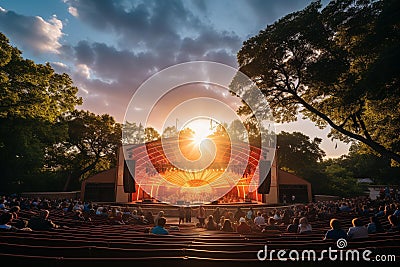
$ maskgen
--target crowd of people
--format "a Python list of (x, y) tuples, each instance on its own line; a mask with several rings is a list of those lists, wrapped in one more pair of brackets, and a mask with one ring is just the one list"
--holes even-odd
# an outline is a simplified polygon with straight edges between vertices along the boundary
[[(313, 223), (318, 224), (322, 221), (329, 221), (328, 230), (320, 235), (324, 239), (331, 239), (336, 240), (340, 238), (350, 239), (367, 238), (369, 234), (384, 232), (400, 232), (400, 204), (397, 199), (387, 198), (373, 200), (364, 197), (356, 198), (342, 199), (334, 201), (321, 201), (313, 203), (303, 204), (297, 204), (281, 207), (260, 209), (256, 210), (252, 207), (246, 208), (237, 207), (235, 211), (218, 207), (213, 210), (208, 209), (206, 213), (204, 206), (198, 206), (196, 215), (198, 222), (195, 226), (209, 230), (215, 230), (223, 232), (236, 232), (240, 234), (253, 233), (273, 233), (314, 234)], [(341, 218), (351, 218), (351, 225), (343, 230)], [(180, 218), (179, 223), (184, 222)]]
[[(187, 224), (193, 224), (198, 228), (206, 230), (243, 234), (252, 233), (281, 233), (306, 234), (315, 233), (313, 225), (323, 221), (329, 221), (326, 232), (321, 234), (321, 238), (335, 240), (341, 238), (351, 239), (366, 238), (372, 233), (395, 232), (400, 232), (400, 204), (397, 199), (387, 198), (372, 200), (368, 198), (352, 198), (333, 201), (322, 201), (305, 204), (296, 204), (279, 207), (238, 207), (233, 210), (229, 207), (223, 208), (218, 206), (212, 209), (203, 205), (196, 207), (178, 207), (178, 225)], [(161, 210), (154, 214), (148, 208), (145, 212), (141, 206), (104, 206), (94, 203), (68, 199), (53, 200), (36, 198), (29, 198), (13, 196), (2, 196), (0, 200), (0, 230), (29, 231), (54, 230), (59, 228), (68, 227), (60, 222), (55, 222), (48, 217), (55, 210), (62, 214), (70, 214), (72, 219), (78, 221), (90, 222), (94, 219), (102, 219), (106, 224), (125, 225), (129, 224), (140, 225), (147, 225), (148, 232), (154, 234), (167, 234), (171, 232), (166, 228), (167, 218), (165, 212)], [(341, 219), (341, 218), (351, 218), (351, 226), (344, 228)], [(30, 214), (29, 218), (20, 216), (21, 211)], [(192, 222), (192, 216), (198, 220)], [(177, 225), (174, 230), (180, 230)]]

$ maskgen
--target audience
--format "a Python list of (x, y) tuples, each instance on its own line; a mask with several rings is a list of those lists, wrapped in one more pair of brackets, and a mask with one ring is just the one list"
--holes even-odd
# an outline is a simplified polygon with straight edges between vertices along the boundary
[(157, 225), (155, 226), (151, 229), (151, 233), (157, 235), (165, 235), (169, 234), (169, 232), (166, 228), (165, 230), (166, 218), (164, 217), (159, 217), (157, 220)]
[(154, 225), (156, 225), (157, 227), (158, 223), (159, 218), (165, 217), (163, 216), (165, 215), (164, 211), (159, 211), (159, 212), (155, 218), (154, 219)]
[(386, 230), (389, 232), (400, 232), (400, 225), (398, 217), (392, 214), (388, 216), (388, 220), (390, 224), (389, 228)]
[(239, 220), (239, 224), (236, 229), (237, 233), (244, 234), (252, 232), (252, 230), (250, 226), (248, 224), (245, 218), (243, 217), (242, 216)]
[(0, 216), (0, 230), (10, 230), (15, 231), (19, 229), (15, 227), (16, 226), (11, 225), (12, 219), (13, 221), (13, 214), (9, 212), (3, 212)]
[(337, 240), (342, 238), (347, 239), (347, 234), (345, 230), (341, 228), (341, 223), (338, 219), (334, 218), (333, 217), (330, 221), (330, 225), (331, 229), (327, 231), (324, 237), (324, 240), (333, 239), (333, 240)]
[(20, 206), (16, 205), (17, 206), (12, 206), (9, 210), (10, 213), (12, 213), (13, 217), (12, 221), (12, 225), (19, 229), (26, 228), (28, 224), (28, 221), (23, 219), (19, 217), (20, 210), (21, 210)]
[(234, 232), (234, 229), (232, 223), (230, 219), (225, 219), (223, 225), (221, 229), (221, 231), (226, 232)]
[(349, 228), (347, 232), (347, 235), (348, 239), (352, 239), (367, 238), (368, 236), (368, 231), (364, 224), (360, 218), (354, 218), (352, 221), (352, 227)]
[(276, 224), (276, 219), (275, 221), (274, 217), (269, 217), (268, 219), (268, 223), (262, 230), (262, 232), (275, 231), (280, 231), (280, 229)]
[(239, 220), (241, 217), (245, 217), (246, 216), (245, 212), (240, 208), (242, 207), (237, 207), (237, 209), (234, 215), (234, 222), (239, 222)]
[(49, 210), (44, 209), (46, 210), (40, 210), (38, 214), (35, 216), (31, 217), (31, 218), (28, 222), (28, 227), (35, 231), (39, 230), (39, 231), (43, 230), (44, 231), (52, 230), (56, 229), (60, 227), (60, 225), (56, 224), (51, 220), (47, 217), (49, 217)]
[(217, 226), (218, 230), (221, 230), (224, 224), (225, 218), (225, 216), (221, 216), (219, 222), (218, 221)]
[(312, 227), (310, 223), (308, 221), (307, 217), (303, 217), (299, 219), (298, 233), (303, 234), (311, 233), (312, 231)]
[(370, 219), (370, 223), (368, 223), (367, 228), (367, 230), (369, 234), (376, 233), (384, 232), (384, 229), (380, 221), (380, 218), (376, 216), (371, 216)]
[(299, 219), (298, 217), (294, 217), (292, 223), (287, 226), (286, 231), (289, 233), (298, 233), (299, 223)]
[(155, 222), (153, 214), (151, 211), (147, 211), (147, 212), (144, 217), (144, 218), (147, 223), (152, 225), (156, 223)]
[(219, 222), (221, 215), (220, 208), (218, 207), (217, 206), (213, 213), (212, 216), (213, 214), (213, 218), (215, 222)]
[[(336, 240), (343, 238), (350, 240), (361, 238), (368, 238), (370, 234), (386, 232), (391, 233), (400, 233), (399, 214), (400, 214), (398, 201), (389, 202), (385, 200), (355, 199), (343, 199), (339, 201), (321, 201), (310, 204), (298, 204), (279, 208), (264, 208), (256, 213), (252, 208), (237, 208), (236, 213), (224, 208), (222, 213), (219, 207), (212, 211), (203, 227), (207, 230), (219, 230), (223, 232), (242, 234), (285, 230), (289, 233), (321, 233), (324, 240)], [(88, 203), (68, 199), (54, 201), (37, 198), (31, 199), (2, 199), (3, 209), (0, 210), (0, 230), (16, 230), (20, 229), (36, 231), (57, 229), (61, 226), (57, 223), (62, 222), (62, 218), (51, 216), (55, 221), (49, 219), (50, 210), (54, 210), (63, 216), (84, 222), (91, 210), (93, 216), (92, 220), (97, 220), (106, 224), (108, 218), (115, 222), (121, 220), (126, 224), (148, 224), (155, 225), (148, 232), (159, 235), (169, 234), (173, 228), (165, 229), (166, 219), (164, 211), (159, 211), (155, 219), (151, 211), (142, 212), (140, 216), (137, 209), (130, 210), (129, 207), (122, 207), (120, 211), (118, 207), (99, 206), (95, 203)], [(176, 224), (181, 224), (185, 218), (181, 218), (184, 213), (180, 213)], [(347, 228), (351, 217), (354, 217), (347, 232), (343, 229), (343, 225)], [(362, 222), (369, 218), (368, 226)], [(331, 229), (327, 228), (328, 222)]]
[(265, 224), (265, 220), (264, 216), (261, 215), (263, 214), (259, 211), (258, 210), (257, 215), (254, 219), (254, 222), (257, 227), (263, 227)]
[(214, 219), (213, 215), (209, 215), (208, 218), (208, 220), (205, 226), (206, 229), (209, 230), (217, 230), (218, 228), (217, 224), (214, 220)]

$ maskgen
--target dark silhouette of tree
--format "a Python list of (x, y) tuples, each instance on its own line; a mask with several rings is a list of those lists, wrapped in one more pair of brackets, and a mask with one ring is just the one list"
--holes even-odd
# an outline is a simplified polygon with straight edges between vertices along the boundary
[(98, 172), (109, 169), (116, 165), (116, 154), (121, 144), (121, 125), (115, 122), (114, 118), (107, 114), (97, 115), (88, 111), (76, 111), (64, 117), (64, 122), (68, 129), (68, 135), (65, 141), (55, 144), (48, 152), (48, 162), (49, 166), (59, 170), (67, 174), (67, 180), (64, 187), (64, 191), (70, 190), (71, 186), (75, 186), (79, 185), (81, 181)]
[[(356, 140), (365, 144), (383, 156), (400, 163), (400, 112), (399, 65), (400, 53), (398, 47), (400, 40), (400, 17), (398, 13), (400, 2), (392, 0), (382, 1), (362, 1), (341, 0), (329, 2), (323, 9), (319, 1), (313, 2), (303, 10), (285, 16), (263, 30), (257, 35), (247, 40), (237, 55), (240, 71), (250, 77), (253, 83), (258, 86), (268, 101), (277, 122), (288, 122), (296, 120), (299, 113), (313, 121), (320, 129), (330, 126), (332, 130), (329, 136), (347, 142)], [(231, 89), (234, 93), (240, 90), (234, 87), (243, 86), (240, 75), (232, 81)], [(239, 111), (243, 114), (250, 113), (249, 109), (245, 106)]]

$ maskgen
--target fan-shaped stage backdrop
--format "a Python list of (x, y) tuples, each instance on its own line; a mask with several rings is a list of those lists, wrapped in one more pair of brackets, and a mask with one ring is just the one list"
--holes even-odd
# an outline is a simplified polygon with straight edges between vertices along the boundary
[(171, 138), (167, 140), (160, 140), (138, 145), (123, 145), (120, 150), (119, 157), (119, 165), (124, 168), (118, 168), (117, 179), (117, 202), (137, 201), (155, 200), (173, 205), (196, 205), (217, 202), (221, 203), (246, 202), (266, 202), (265, 194), (269, 196), (270, 202), (275, 198), (277, 203), (277, 183), (276, 179), (277, 173), (274, 154), (276, 150), (262, 152), (260, 148), (239, 141), (233, 142), (222, 140), (214, 140), (210, 143), (205, 142), (200, 145), (202, 159), (207, 158), (206, 152), (212, 150), (211, 154), (215, 155), (206, 167), (196, 168), (197, 164), (176, 164), (183, 153), (186, 158), (192, 157), (194, 163), (196, 156), (196, 152), (191, 154), (185, 153), (184, 143), (180, 142), (180, 149), (176, 149), (178, 139)]

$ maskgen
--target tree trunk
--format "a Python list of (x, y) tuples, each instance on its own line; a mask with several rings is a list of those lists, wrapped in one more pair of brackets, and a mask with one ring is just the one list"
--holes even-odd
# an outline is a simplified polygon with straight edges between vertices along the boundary
[(63, 189), (64, 192), (68, 191), (71, 183), (74, 179), (78, 179), (87, 172), (93, 169), (99, 161), (100, 157), (97, 157), (93, 163), (81, 170), (78, 170), (74, 172), (72, 170), (70, 174), (69, 174)]

